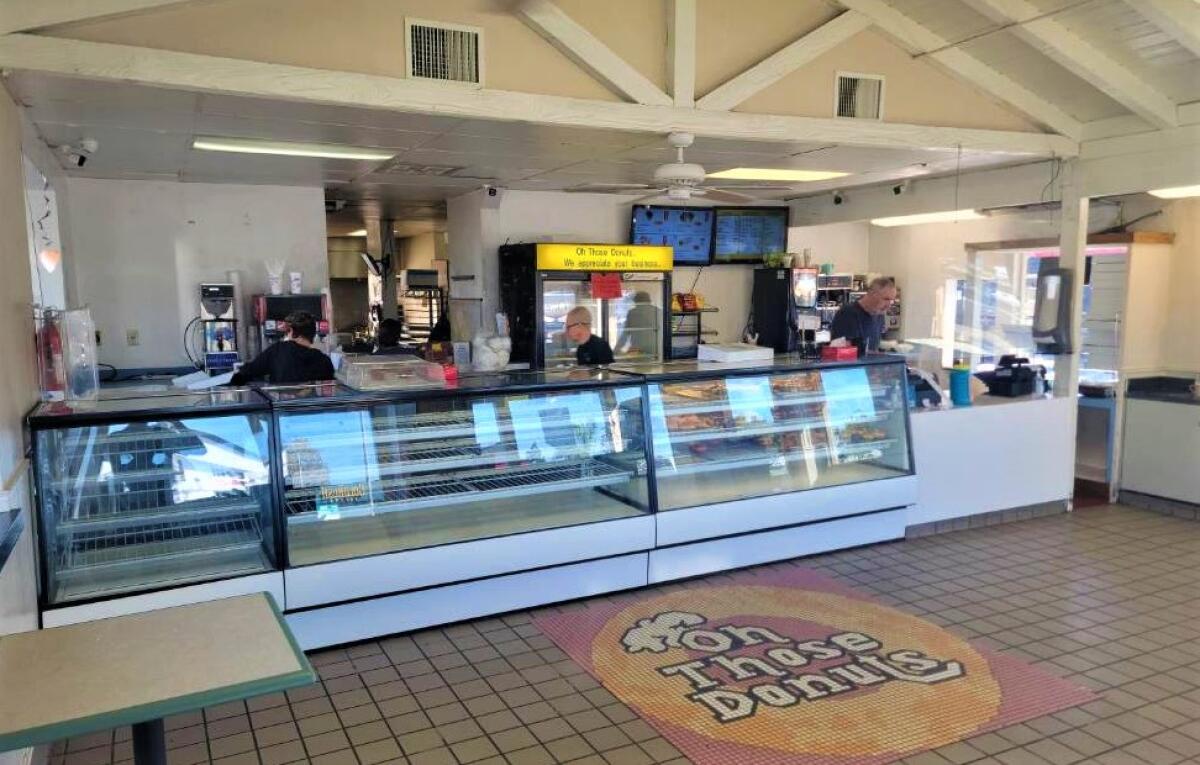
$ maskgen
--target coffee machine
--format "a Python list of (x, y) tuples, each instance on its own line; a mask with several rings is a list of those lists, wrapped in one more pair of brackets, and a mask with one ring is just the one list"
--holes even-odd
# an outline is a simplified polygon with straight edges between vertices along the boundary
[(817, 309), (817, 284), (818, 268), (775, 268), (767, 267), (755, 269), (752, 296), (752, 324), (758, 345), (773, 348), (776, 353), (798, 353), (808, 356), (817, 356), (818, 332), (822, 325)]
[(200, 320), (204, 345), (203, 362), (204, 370), (212, 376), (231, 371), (240, 360), (237, 335), (236, 300), (235, 284), (229, 283), (201, 283), (200, 288)]

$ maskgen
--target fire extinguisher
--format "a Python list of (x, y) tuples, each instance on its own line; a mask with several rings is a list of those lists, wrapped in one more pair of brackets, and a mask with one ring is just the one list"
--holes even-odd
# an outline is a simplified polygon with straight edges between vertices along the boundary
[(45, 400), (62, 400), (65, 394), (65, 368), (62, 339), (57, 318), (51, 311), (46, 311), (38, 333), (38, 343), (40, 355), (41, 386)]

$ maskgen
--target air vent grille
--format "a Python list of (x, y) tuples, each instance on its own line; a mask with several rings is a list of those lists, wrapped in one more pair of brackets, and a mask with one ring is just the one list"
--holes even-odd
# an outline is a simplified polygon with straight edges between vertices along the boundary
[(409, 21), (407, 25), (409, 46), (408, 73), (409, 77), (476, 84), (482, 84), (481, 46), (481, 30), (476, 28), (422, 21)]
[(836, 85), (836, 116), (842, 117), (879, 120), (882, 116), (883, 92), (884, 80), (880, 76), (838, 73)]

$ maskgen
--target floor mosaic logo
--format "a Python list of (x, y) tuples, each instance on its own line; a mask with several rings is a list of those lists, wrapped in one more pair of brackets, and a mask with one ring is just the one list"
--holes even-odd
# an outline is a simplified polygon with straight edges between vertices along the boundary
[(595, 598), (583, 606), (535, 616), (537, 625), (621, 701), (632, 708), (698, 765), (881, 765), (1096, 698), (1090, 691), (1051, 675), (1015, 657), (978, 648), (947, 629), (874, 600), (844, 584), (807, 569), (792, 567), (774, 571), (738, 573), (611, 598)]
[[(893, 681), (931, 685), (965, 677), (962, 662), (934, 658), (912, 649), (885, 651), (880, 640), (860, 632), (835, 633), (824, 640), (796, 640), (765, 626), (725, 624), (706, 630), (709, 620), (704, 615), (682, 612), (668, 612), (640, 621), (623, 635), (621, 642), (627, 653), (663, 653), (676, 648), (704, 654), (699, 658), (655, 667), (656, 672), (664, 677), (679, 677), (690, 687), (684, 698), (707, 707), (719, 723), (730, 723), (754, 715), (760, 704), (778, 708), (792, 707), (803, 701), (815, 701)], [(723, 678), (734, 682), (757, 681), (743, 691), (731, 688)], [(808, 669), (818, 663), (837, 660), (843, 662), (818, 672)], [(762, 655), (746, 655), (746, 649), (762, 649)]]
[(832, 762), (868, 759), (933, 748), (970, 736), (998, 715), (1002, 694), (987, 659), (966, 641), (933, 624), (866, 599), (793, 587), (718, 586), (705, 588), (702, 604), (688, 591), (664, 593), (612, 614), (591, 640), (591, 664), (604, 685), (650, 718), (713, 741)]

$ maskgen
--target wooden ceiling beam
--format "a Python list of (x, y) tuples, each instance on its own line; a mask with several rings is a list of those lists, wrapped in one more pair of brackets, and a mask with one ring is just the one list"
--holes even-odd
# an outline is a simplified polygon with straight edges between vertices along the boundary
[(548, 0), (524, 0), (515, 9), (518, 17), (573, 61), (614, 91), (639, 104), (664, 106), (673, 104), (673, 99), (665, 93), (586, 29)]
[(0, 34), (28, 31), (63, 24), (133, 14), (158, 8), (198, 1), (196, 0), (0, 0)]
[(697, 0), (671, 0), (668, 16), (668, 74), (674, 107), (689, 108), (695, 106), (696, 46), (696, 36)]
[(195, 92), (203, 92), (472, 119), (527, 122), (538, 124), (662, 134), (683, 130), (700, 136), (741, 140), (780, 141), (907, 149), (954, 149), (1004, 153), (1019, 156), (1075, 156), (1079, 150), (1078, 142), (1056, 134), (959, 128), (873, 121), (724, 112), (603, 101), (488, 89), (469, 89), (410, 79), (302, 67), (156, 49), (25, 34), (0, 35), (0, 70), (5, 68)]
[(871, 23), (867, 17), (854, 11), (848, 11), (805, 35), (714, 89), (697, 102), (697, 108), (716, 110), (729, 110), (857, 34), (869, 27)]
[(922, 54), (952, 76), (969, 84), (1026, 115), (1033, 120), (1067, 137), (1078, 139), (1082, 131), (1082, 123), (1051, 102), (967, 52), (951, 46), (951, 42), (901, 12), (883, 0), (839, 0), (840, 4), (869, 18), (874, 25), (914, 53)]
[(1011, 31), (1099, 90), (1158, 128), (1170, 128), (1178, 125), (1177, 106), (1138, 74), (1117, 61), (1027, 0), (965, 0), (969, 5), (998, 23), (1012, 24)]

